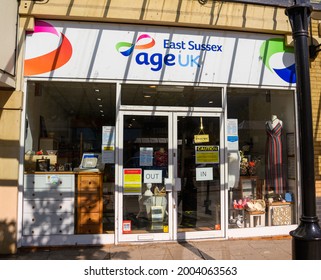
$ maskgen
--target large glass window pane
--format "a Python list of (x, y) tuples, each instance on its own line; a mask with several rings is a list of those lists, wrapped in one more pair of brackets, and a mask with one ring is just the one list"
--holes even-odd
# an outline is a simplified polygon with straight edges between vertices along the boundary
[[(75, 201), (73, 205), (72, 213), (76, 213), (74, 222), (75, 228), (75, 233), (109, 233), (114, 232), (114, 207), (115, 161), (101, 162), (103, 127), (114, 128), (116, 115), (116, 88), (115, 84), (75, 82), (28, 82), (27, 89), (26, 133), (25, 138), (25, 173), (32, 174), (38, 172), (45, 174), (50, 171), (50, 175), (61, 174), (73, 174), (75, 178), (75, 191), (74, 195)], [(81, 176), (86, 171), (92, 171), (91, 167), (87, 170), (80, 164), (84, 153), (94, 154), (99, 156), (97, 167), (99, 178), (90, 177), (90, 182), (94, 182), (102, 189), (98, 197), (93, 194), (81, 197), (79, 193), (79, 183), (83, 184), (89, 180), (87, 176)], [(82, 214), (79, 209), (92, 209), (94, 205), (98, 212)], [(49, 165), (36, 165), (39, 159), (49, 160)], [(114, 147), (115, 143), (106, 143), (109, 148)], [(49, 209), (43, 209), (43, 213), (53, 211)], [(82, 223), (80, 231), (79, 223)]]
[(230, 88), (227, 93), (228, 111), (228, 119), (238, 120), (238, 141), (239, 147), (238, 151), (229, 150), (229, 157), (238, 160), (238, 164), (229, 163), (229, 175), (239, 178), (229, 190), (229, 228), (288, 225), (296, 223), (297, 188), (296, 163), (295, 126), (294, 95), (292, 91), (282, 90), (249, 89), (235, 88)]

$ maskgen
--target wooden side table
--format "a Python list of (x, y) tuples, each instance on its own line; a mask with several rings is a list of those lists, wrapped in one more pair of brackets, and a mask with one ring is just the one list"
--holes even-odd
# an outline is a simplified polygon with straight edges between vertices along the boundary
[(291, 225), (292, 223), (292, 203), (290, 202), (271, 202), (273, 203), (267, 205), (268, 211), (268, 226), (287, 225)]
[(246, 222), (248, 219), (249, 223), (249, 227), (261, 227), (265, 226), (265, 212), (263, 211), (254, 211), (250, 212), (246, 211)]

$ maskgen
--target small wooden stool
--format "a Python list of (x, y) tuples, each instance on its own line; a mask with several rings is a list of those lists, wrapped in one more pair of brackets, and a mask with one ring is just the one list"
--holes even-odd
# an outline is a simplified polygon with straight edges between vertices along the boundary
[(246, 215), (249, 221), (249, 227), (261, 227), (265, 226), (265, 212), (263, 211), (246, 211)]

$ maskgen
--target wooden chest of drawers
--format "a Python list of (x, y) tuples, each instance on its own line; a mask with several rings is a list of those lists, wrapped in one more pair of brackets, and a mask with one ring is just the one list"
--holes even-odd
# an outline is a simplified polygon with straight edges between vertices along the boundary
[(24, 179), (23, 214), (23, 235), (36, 235), (40, 236), (47, 235), (74, 234), (74, 201), (75, 179), (74, 174), (46, 173), (40, 174), (25, 174)]
[(89, 172), (89, 173), (81, 172), (78, 174), (77, 185), (77, 234), (87, 234), (102, 233), (102, 220), (103, 204), (102, 195), (103, 191), (102, 186), (102, 174)]

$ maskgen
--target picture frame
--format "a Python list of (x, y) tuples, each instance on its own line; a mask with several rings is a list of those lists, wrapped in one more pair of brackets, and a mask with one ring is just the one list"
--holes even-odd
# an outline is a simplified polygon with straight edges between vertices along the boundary
[(240, 182), (239, 182), (241, 194), (243, 198), (248, 197), (254, 199), (261, 198), (262, 196), (262, 185), (258, 176), (240, 176)]
[(37, 159), (36, 164), (36, 171), (44, 172), (48, 172), (50, 168), (50, 159)]
[(242, 196), (245, 197), (252, 197), (254, 192), (253, 188), (252, 179), (248, 178), (241, 179), (241, 184)]

